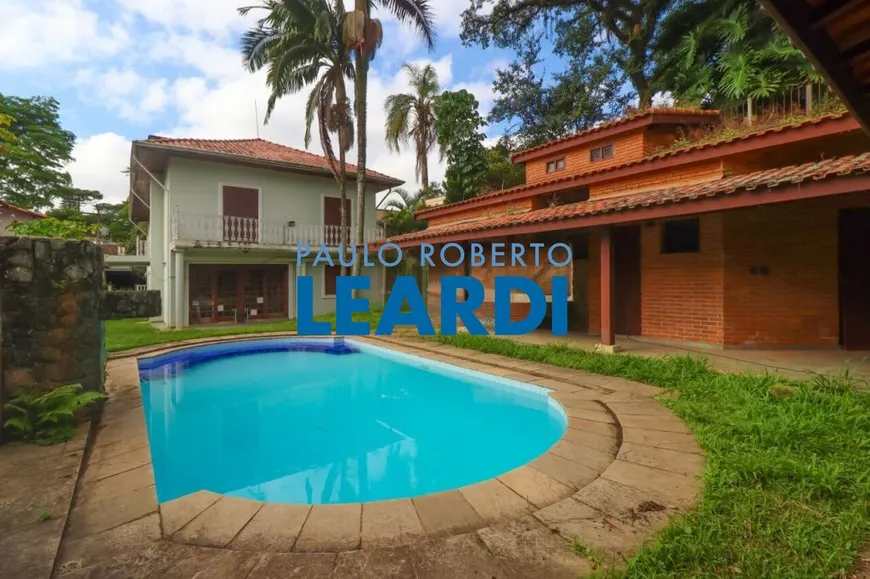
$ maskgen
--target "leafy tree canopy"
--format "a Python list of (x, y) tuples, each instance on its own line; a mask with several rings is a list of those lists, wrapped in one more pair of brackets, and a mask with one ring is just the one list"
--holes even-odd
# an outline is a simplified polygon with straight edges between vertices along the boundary
[(655, 89), (656, 70), (654, 56), (660, 44), (671, 41), (662, 37), (662, 30), (670, 30), (663, 23), (674, 14), (673, 8), (683, 0), (471, 0), (471, 6), (463, 14), (462, 40), (467, 44), (477, 43), (485, 47), (491, 43), (504, 48), (520, 47), (530, 36), (540, 35), (542, 31), (553, 31), (557, 40), (574, 33), (601, 49), (606, 57), (618, 68), (632, 86), (641, 108), (650, 107)]
[(502, 144), (498, 144), (485, 150), (486, 173), (481, 188), (481, 194), (519, 186), (525, 184), (525, 165), (512, 163), (510, 159), (510, 151)]
[(668, 19), (666, 37), (680, 40), (674, 44), (664, 47), (657, 55), (657, 68), (661, 71), (659, 83), (662, 90), (668, 90), (679, 104), (690, 106), (710, 106), (716, 108), (726, 108), (744, 102), (747, 98), (762, 99), (776, 95), (786, 88), (821, 80), (812, 66), (755, 0), (703, 0), (694, 2), (684, 2), (675, 9), (674, 17)]
[(12, 204), (31, 209), (44, 209), (52, 206), (55, 201), (77, 193), (72, 186), (71, 179), (64, 167), (71, 161), (75, 137), (73, 133), (62, 128), (59, 121), (59, 103), (51, 97), (22, 98), (0, 94), (0, 114), (8, 125), (0, 134), (0, 197)]
[(439, 96), (436, 105), (436, 120), (435, 127), (443, 158), (447, 159), (447, 167), (445, 179), (447, 203), (474, 198), (479, 192), (486, 175), (486, 153), (483, 144), (485, 137), (480, 129), (486, 124), (478, 112), (478, 102), (472, 94), (465, 90), (456, 92), (446, 91)]

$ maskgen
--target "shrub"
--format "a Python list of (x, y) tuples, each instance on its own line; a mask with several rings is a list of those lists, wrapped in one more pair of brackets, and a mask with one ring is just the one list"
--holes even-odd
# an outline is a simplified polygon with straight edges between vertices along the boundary
[(73, 436), (75, 430), (76, 416), (79, 411), (96, 402), (106, 398), (106, 394), (91, 391), (83, 392), (80, 383), (60, 387), (44, 394), (22, 393), (14, 397), (3, 408), (9, 414), (4, 425), (26, 440), (40, 444), (54, 444), (67, 441)]

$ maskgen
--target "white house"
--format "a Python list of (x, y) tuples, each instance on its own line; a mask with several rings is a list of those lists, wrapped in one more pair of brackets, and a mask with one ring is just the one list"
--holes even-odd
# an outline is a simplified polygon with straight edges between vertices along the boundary
[[(151, 136), (132, 143), (130, 180), (131, 218), (137, 222), (148, 221), (148, 238), (139, 255), (109, 257), (106, 262), (147, 263), (148, 287), (162, 291), (163, 311), (160, 319), (169, 327), (296, 317), (296, 276), (307, 275), (314, 277), (314, 314), (334, 312), (335, 280), (340, 267), (313, 266), (313, 255), (296, 268), (297, 247), (301, 244), (337, 246), (340, 238), (340, 195), (326, 158), (261, 139), (227, 140), (180, 139)], [(376, 193), (403, 184), (400, 180), (369, 170), (363, 230), (369, 244), (384, 237), (376, 224)], [(348, 166), (348, 204), (352, 236), (357, 221), (355, 166)], [(384, 273), (380, 267), (362, 270), (371, 277), (370, 300), (382, 300)]]
[(0, 200), (0, 235), (12, 235), (14, 234), (6, 229), (12, 223), (46, 218), (44, 214), (31, 210), (19, 207)]

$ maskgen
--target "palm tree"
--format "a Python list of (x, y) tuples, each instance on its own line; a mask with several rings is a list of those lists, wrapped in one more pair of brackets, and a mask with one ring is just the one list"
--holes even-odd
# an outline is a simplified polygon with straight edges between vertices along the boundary
[(425, 222), (416, 220), (414, 216), (417, 210), (422, 208), (424, 201), (434, 196), (431, 189), (422, 189), (413, 194), (401, 188), (392, 190), (389, 198), (383, 207), (386, 211), (386, 216), (382, 219), (382, 224), (388, 237), (425, 229)]
[(439, 90), (437, 72), (430, 63), (422, 67), (406, 63), (403, 68), (408, 73), (413, 94), (398, 94), (387, 97), (385, 104), (385, 111), (387, 115), (385, 126), (388, 149), (397, 153), (400, 152), (401, 145), (413, 140), (416, 156), (416, 174), (424, 190), (429, 189), (428, 154), (437, 141), (435, 129), (435, 103)]
[[(346, 46), (355, 52), (356, 59), (354, 91), (355, 95), (355, 111), (357, 122), (357, 211), (358, 220), (355, 231), (355, 244), (361, 248), (363, 241), (363, 224), (365, 209), (367, 125), (367, 81), (369, 65), (383, 39), (383, 31), (380, 21), (370, 18), (371, 10), (376, 5), (392, 14), (401, 22), (410, 24), (415, 27), (430, 49), (434, 48), (435, 36), (434, 23), (429, 0), (355, 0), (354, 10), (346, 13), (343, 25), (343, 36)], [(362, 260), (354, 260), (353, 275), (359, 275)]]
[[(306, 104), (306, 122), (305, 147), (310, 146), (312, 125), (316, 116), (323, 151), (338, 182), (341, 193), (341, 242), (345, 248), (349, 247), (349, 229), (346, 208), (346, 153), (353, 145), (354, 125), (345, 81), (354, 78), (354, 70), (349, 51), (344, 45), (341, 28), (344, 11), (341, 0), (335, 0), (332, 4), (327, 0), (266, 0), (261, 6), (240, 8), (240, 13), (244, 15), (254, 8), (264, 9), (268, 13), (257, 22), (256, 26), (244, 34), (242, 40), (243, 61), (246, 68), (253, 73), (268, 65), (267, 83), (271, 90), (264, 121), (268, 121), (279, 98), (299, 91), (314, 83)], [(337, 162), (331, 139), (331, 133), (338, 136), (338, 157)]]

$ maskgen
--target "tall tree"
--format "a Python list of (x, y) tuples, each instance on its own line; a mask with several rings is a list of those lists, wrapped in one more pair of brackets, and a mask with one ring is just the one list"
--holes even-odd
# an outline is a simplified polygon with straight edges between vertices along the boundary
[(637, 95), (639, 108), (650, 108), (655, 90), (656, 72), (654, 58), (663, 24), (680, 0), (471, 0), (471, 6), (463, 14), (462, 40), (466, 43), (478, 43), (486, 47), (492, 42), (498, 46), (508, 48), (516, 46), (529, 34), (537, 34), (541, 28), (577, 23), (582, 24), (591, 16), (597, 28), (592, 36), (598, 44), (608, 45), (613, 49), (610, 56), (627, 77)]
[(481, 188), (481, 194), (516, 187), (525, 183), (525, 165), (512, 163), (510, 159), (510, 151), (501, 143), (500, 143), (492, 147), (486, 149), (485, 155), (486, 171)]
[(717, 108), (730, 107), (750, 99), (761, 99), (773, 96), (790, 87), (818, 81), (819, 77), (799, 49), (793, 46), (785, 35), (755, 0), (702, 0), (681, 5), (669, 23), (672, 28), (666, 36), (680, 40), (671, 46), (661, 46), (657, 67), (663, 72), (659, 81), (662, 89), (668, 88), (678, 103), (712, 106)]
[[(354, 90), (357, 127), (357, 225), (355, 231), (355, 242), (357, 246), (362, 247), (364, 240), (363, 226), (365, 213), (365, 199), (367, 176), (366, 172), (367, 124), (367, 92), (369, 65), (383, 39), (383, 31), (381, 23), (376, 19), (370, 19), (371, 9), (376, 5), (394, 15), (400, 22), (410, 24), (415, 28), (431, 50), (434, 46), (436, 36), (429, 0), (354, 0), (354, 10), (346, 14), (343, 23), (343, 37), (345, 44), (355, 55), (355, 75)], [(354, 260), (353, 275), (360, 275), (361, 259)]]
[(403, 68), (408, 75), (412, 92), (387, 96), (385, 103), (385, 111), (387, 116), (385, 124), (386, 140), (389, 149), (397, 153), (401, 151), (401, 146), (413, 141), (416, 157), (416, 174), (424, 191), (429, 188), (428, 155), (437, 141), (435, 130), (435, 103), (439, 90), (437, 72), (430, 63), (421, 67), (413, 64), (405, 64)]
[(561, 71), (548, 75), (541, 58), (542, 34), (530, 34), (524, 37), (516, 48), (516, 58), (508, 67), (498, 70), (493, 86), (496, 98), (489, 117), (490, 123), (499, 123), (506, 127), (502, 144), (511, 149), (527, 148), (589, 128), (597, 123), (623, 115), (632, 95), (624, 89), (625, 76), (611, 57), (612, 47), (599, 43), (595, 35), (596, 23), (588, 13), (583, 18), (556, 22), (552, 52), (565, 62)]
[(61, 127), (59, 119), (59, 102), (50, 97), (22, 98), (0, 94), (0, 115), (8, 125), (0, 133), (0, 198), (14, 205), (37, 210), (51, 207), (55, 201), (75, 193), (70, 176), (64, 167), (71, 162), (75, 135)]
[(441, 149), (442, 158), (447, 158), (447, 168), (445, 177), (446, 201), (450, 203), (472, 198), (478, 195), (487, 173), (486, 152), (483, 143), (485, 136), (480, 130), (486, 124), (478, 112), (478, 102), (472, 94), (465, 90), (455, 92), (445, 91), (436, 101), (436, 129)]
[[(265, 121), (269, 120), (279, 98), (314, 84), (306, 102), (306, 122), (305, 147), (310, 146), (312, 123), (317, 119), (322, 149), (338, 182), (341, 195), (341, 242), (345, 248), (349, 247), (349, 217), (346, 210), (347, 187), (346, 154), (353, 144), (354, 125), (345, 81), (353, 78), (353, 63), (342, 39), (341, 28), (344, 11), (340, 0), (266, 0), (261, 6), (240, 8), (240, 13), (244, 15), (254, 9), (264, 10), (266, 14), (242, 37), (242, 53), (244, 66), (252, 73), (268, 66), (267, 83), (271, 91), (267, 106)], [(331, 139), (332, 133), (338, 137), (338, 156), (337, 161)]]

